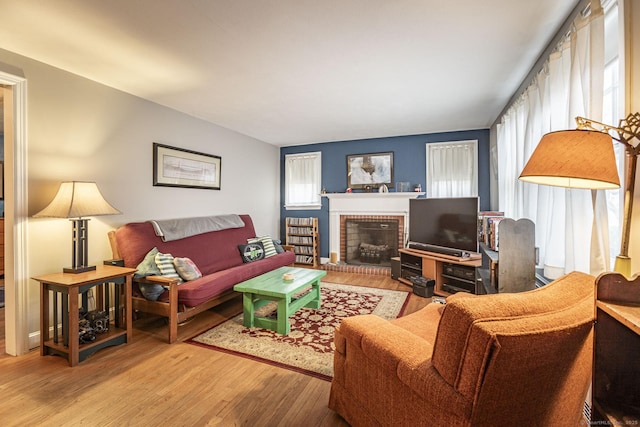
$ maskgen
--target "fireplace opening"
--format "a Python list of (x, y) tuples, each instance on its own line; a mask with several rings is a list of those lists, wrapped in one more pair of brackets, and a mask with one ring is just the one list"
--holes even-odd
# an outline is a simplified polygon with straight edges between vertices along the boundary
[(347, 219), (345, 225), (345, 238), (346, 242), (345, 253), (346, 257), (345, 260), (346, 264), (387, 266), (391, 266), (391, 258), (398, 256), (399, 245), (398, 238), (399, 220), (384, 220)]

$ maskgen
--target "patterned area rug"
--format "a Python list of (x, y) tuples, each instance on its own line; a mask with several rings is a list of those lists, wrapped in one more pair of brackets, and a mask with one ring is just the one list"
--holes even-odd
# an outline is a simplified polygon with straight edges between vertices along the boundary
[[(242, 323), (244, 315), (240, 314), (187, 341), (189, 343), (242, 356), (283, 367), (330, 381), (333, 375), (333, 344), (334, 330), (344, 318), (362, 314), (374, 314), (386, 319), (392, 319), (401, 315), (408, 300), (409, 292), (379, 289), (322, 282), (321, 289), (322, 305), (320, 309), (303, 308), (290, 317), (291, 333), (285, 336), (269, 330), (258, 328), (245, 328)], [(261, 309), (260, 316), (275, 315), (275, 303), (270, 303)]]

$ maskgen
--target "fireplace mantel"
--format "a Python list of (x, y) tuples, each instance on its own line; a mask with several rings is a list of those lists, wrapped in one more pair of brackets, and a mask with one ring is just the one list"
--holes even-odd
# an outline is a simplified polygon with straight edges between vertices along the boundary
[(409, 217), (408, 219), (409, 205), (409, 200), (426, 194), (422, 192), (393, 192), (385, 193), (373, 192), (371, 193), (331, 193), (321, 195), (329, 199), (329, 242), (330, 254), (335, 253), (339, 260), (340, 248), (340, 215), (398, 215), (404, 217), (405, 236), (408, 231)]
[(385, 193), (377, 192), (372, 192), (370, 193), (327, 193), (322, 195), (322, 197), (326, 197), (330, 199), (352, 199), (356, 200), (370, 198), (378, 199), (379, 198), (408, 198), (406, 199), (416, 198), (427, 193), (421, 192), (389, 192)]

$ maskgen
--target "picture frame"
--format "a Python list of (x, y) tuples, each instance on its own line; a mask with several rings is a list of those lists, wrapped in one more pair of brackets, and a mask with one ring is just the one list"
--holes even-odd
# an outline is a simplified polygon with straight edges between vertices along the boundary
[(195, 188), (217, 190), (221, 190), (221, 157), (219, 156), (157, 143), (153, 143), (153, 186)]
[(382, 152), (378, 153), (357, 154), (347, 155), (347, 186), (352, 189), (361, 189), (370, 190), (378, 188), (383, 185), (393, 187), (393, 152)]

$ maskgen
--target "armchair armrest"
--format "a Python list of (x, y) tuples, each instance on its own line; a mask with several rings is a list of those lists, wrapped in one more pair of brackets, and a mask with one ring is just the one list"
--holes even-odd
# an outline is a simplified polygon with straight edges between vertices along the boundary
[(460, 411), (469, 415), (471, 408), (471, 403), (455, 391), (454, 387), (446, 382), (431, 363), (433, 348), (432, 344), (416, 335), (375, 315), (365, 315), (344, 319), (336, 332), (336, 350), (344, 354), (350, 351), (347, 347), (356, 345), (371, 363), (368, 369), (381, 369), (388, 373), (396, 376), (398, 380), (439, 411), (452, 412), (458, 416), (462, 415)]
[[(433, 347), (430, 343), (403, 329), (375, 315), (363, 315), (344, 319), (338, 329), (340, 334), (345, 340), (357, 345), (369, 359), (386, 370), (396, 370), (403, 359), (410, 358), (417, 365), (430, 362)], [(337, 348), (343, 347), (336, 343)]]

